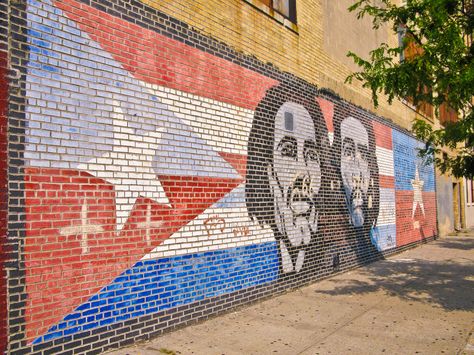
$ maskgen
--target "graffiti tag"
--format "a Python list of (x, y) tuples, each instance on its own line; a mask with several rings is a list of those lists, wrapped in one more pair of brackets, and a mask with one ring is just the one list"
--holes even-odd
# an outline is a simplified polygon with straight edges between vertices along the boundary
[(217, 230), (220, 230), (222, 234), (226, 228), (226, 224), (225, 220), (217, 215), (213, 215), (205, 220), (204, 223), (205, 228), (207, 233), (209, 237)]
[(213, 215), (208, 218), (204, 221), (204, 225), (208, 236), (210, 237), (214, 234), (219, 232), (224, 233), (226, 229), (230, 229), (235, 237), (242, 236), (246, 236), (250, 235), (250, 230), (248, 226), (238, 226), (230, 228), (231, 227), (227, 228), (227, 224), (224, 218), (217, 215)]
[(250, 235), (250, 230), (248, 226), (239, 226), (237, 227), (232, 229), (232, 231), (235, 237), (240, 236), (246, 236)]

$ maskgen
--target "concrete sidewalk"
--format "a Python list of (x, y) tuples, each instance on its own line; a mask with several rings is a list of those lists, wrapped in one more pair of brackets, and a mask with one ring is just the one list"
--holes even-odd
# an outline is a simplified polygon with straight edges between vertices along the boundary
[(474, 325), (474, 231), (444, 238), (361, 268), (315, 283), (307, 287), (253, 305), (165, 335), (148, 342), (110, 353), (119, 355), (130, 354), (342, 354), (350, 353), (361, 354), (474, 354), (474, 336), (470, 336)]

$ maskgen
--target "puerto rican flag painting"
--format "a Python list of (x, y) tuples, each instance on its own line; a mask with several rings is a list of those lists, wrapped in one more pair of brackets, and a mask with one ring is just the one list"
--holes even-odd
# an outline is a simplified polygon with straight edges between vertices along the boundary
[[(278, 275), (278, 255), (272, 232), (263, 230), (252, 222), (245, 211), (244, 188), (247, 135), (232, 132), (249, 132), (255, 107), (268, 88), (278, 83), (274, 80), (161, 35), (71, 0), (50, 3), (31, 0), (28, 4), (28, 38), (30, 51), (26, 89), (28, 122), (25, 154), (26, 224), (25, 256), (27, 299), (25, 314), (27, 340), (37, 343), (244, 288), (274, 281)], [(47, 11), (49, 20), (35, 16), (36, 11)]]

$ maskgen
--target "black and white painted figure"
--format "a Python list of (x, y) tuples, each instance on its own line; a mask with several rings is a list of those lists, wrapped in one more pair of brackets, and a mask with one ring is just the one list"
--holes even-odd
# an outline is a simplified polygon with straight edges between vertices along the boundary
[(369, 165), (369, 139), (367, 131), (361, 122), (353, 117), (349, 116), (342, 121), (340, 127), (341, 140), (340, 167), (341, 177), (345, 195), (346, 202), (349, 214), (349, 222), (355, 227), (363, 227), (368, 209), (372, 209), (373, 201), (373, 196), (368, 194), (369, 190), (369, 186), (374, 184), (374, 178), (371, 177)]
[(320, 206), (319, 196), (321, 184), (323, 166), (321, 150), (324, 145), (323, 140), (327, 135), (321, 112), (314, 99), (315, 93), (299, 93), (293, 88), (279, 86), (269, 90), (256, 110), (252, 129), (249, 135), (246, 186), (246, 201), (249, 215), (261, 224), (272, 228), (279, 247), (281, 272), (285, 273), (301, 271), (305, 265), (311, 264), (310, 249), (317, 235)]
[(379, 212), (380, 199), (379, 178), (379, 172), (376, 153), (375, 137), (371, 119), (362, 110), (354, 108), (343, 102), (338, 102), (335, 107), (334, 124), (334, 139), (331, 156), (337, 177), (341, 180), (337, 181), (332, 185), (340, 187), (334, 189), (333, 194), (341, 193), (342, 198), (334, 198), (345, 205), (346, 233), (346, 239), (358, 259), (366, 258), (371, 254), (378, 253), (370, 238), (371, 231), (376, 225)]

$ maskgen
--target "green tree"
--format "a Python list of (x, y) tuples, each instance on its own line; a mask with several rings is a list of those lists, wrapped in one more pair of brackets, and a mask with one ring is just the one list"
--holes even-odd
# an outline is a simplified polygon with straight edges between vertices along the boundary
[[(358, 0), (348, 10), (356, 12), (358, 17), (371, 16), (374, 30), (385, 24), (402, 38), (401, 45), (391, 47), (385, 42), (370, 53), (369, 58), (364, 59), (352, 52), (348, 53), (361, 70), (352, 74), (345, 80), (350, 83), (354, 79), (362, 80), (363, 86), (371, 90), (374, 106), (378, 106), (378, 95), (385, 94), (390, 104), (395, 99), (410, 99), (416, 105), (422, 102), (432, 104), (437, 112), (443, 103), (458, 112), (458, 120), (453, 123), (447, 123), (441, 128), (435, 128), (425, 120), (419, 119), (415, 120), (412, 128), (417, 137), (426, 142), (426, 148), (419, 153), (427, 160), (433, 159), (437, 167), (443, 172), (450, 172), (456, 177), (474, 178), (474, 115), (473, 111), (474, 81), (474, 46), (473, 42), (474, 16), (474, 0), (407, 0), (405, 5), (397, 5), (394, 0)], [(402, 58), (406, 48), (417, 48), (417, 54), (409, 58)], [(440, 154), (442, 147), (457, 149), (457, 154), (452, 156)]]

